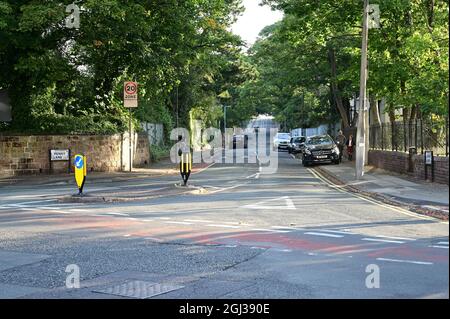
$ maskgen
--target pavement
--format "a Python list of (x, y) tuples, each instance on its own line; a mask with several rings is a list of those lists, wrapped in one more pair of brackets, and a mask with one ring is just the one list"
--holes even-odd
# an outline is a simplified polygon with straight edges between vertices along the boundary
[(434, 216), (448, 221), (449, 207), (449, 186), (444, 184), (432, 183), (418, 180), (410, 177), (380, 169), (372, 166), (366, 166), (364, 176), (358, 181), (355, 176), (355, 161), (350, 162), (345, 160), (339, 165), (326, 165), (316, 166), (315, 169), (341, 186), (390, 203), (405, 207), (406, 206), (416, 212)]
[[(193, 186), (208, 192), (186, 192), (181, 194), (120, 202), (61, 203), (59, 197), (73, 194), (73, 185), (18, 183), (0, 186), (0, 298), (44, 299), (48, 298), (133, 299), (140, 298), (165, 299), (300, 298), (358, 298), (371, 299), (432, 298), (449, 299), (448, 258), (448, 222), (415, 213), (407, 208), (392, 205), (339, 188), (311, 168), (304, 168), (298, 160), (281, 151), (278, 155), (278, 170), (272, 174), (263, 174), (258, 163), (218, 163), (198, 171), (188, 182)], [(177, 174), (97, 183), (93, 179), (86, 191), (98, 191), (102, 188), (117, 189), (142, 189), (174, 184), (181, 180)], [(80, 287), (72, 287), (66, 283), (78, 273), (72, 270), (79, 269)]]

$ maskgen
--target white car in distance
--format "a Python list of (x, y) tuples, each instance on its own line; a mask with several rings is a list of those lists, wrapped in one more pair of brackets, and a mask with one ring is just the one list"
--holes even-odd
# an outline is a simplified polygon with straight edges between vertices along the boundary
[(279, 149), (283, 149), (287, 150), (288, 149), (291, 138), (291, 135), (288, 133), (277, 133), (273, 141), (273, 146), (274, 150)]

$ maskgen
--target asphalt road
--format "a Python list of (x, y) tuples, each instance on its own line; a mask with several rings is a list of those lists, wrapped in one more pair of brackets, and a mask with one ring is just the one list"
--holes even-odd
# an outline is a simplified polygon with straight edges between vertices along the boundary
[[(156, 294), (156, 298), (448, 298), (449, 277), (448, 252), (448, 223), (419, 215), (347, 193), (329, 184), (311, 168), (305, 169), (298, 160), (283, 152), (278, 155), (279, 168), (275, 174), (261, 174), (258, 164), (216, 164), (190, 178), (191, 185), (201, 187), (207, 192), (187, 193), (141, 201), (117, 203), (60, 203), (55, 198), (74, 192), (73, 186), (62, 184), (35, 185), (19, 184), (0, 187), (0, 298), (122, 298), (112, 294), (130, 294), (130, 286), (120, 289), (112, 286), (140, 281), (163, 285), (164, 289), (175, 289), (163, 294)], [(88, 184), (87, 191), (94, 192), (119, 188), (134, 191), (171, 186), (181, 180), (177, 175), (127, 181)], [(80, 268), (81, 288), (66, 289), (67, 266), (73, 264)], [(140, 286), (133, 291), (142, 298), (144, 289)]]

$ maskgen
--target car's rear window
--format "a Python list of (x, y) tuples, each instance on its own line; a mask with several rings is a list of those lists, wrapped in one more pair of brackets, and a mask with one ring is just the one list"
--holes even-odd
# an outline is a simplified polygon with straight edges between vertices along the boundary
[(278, 133), (277, 136), (277, 138), (290, 138), (290, 135), (286, 133)]

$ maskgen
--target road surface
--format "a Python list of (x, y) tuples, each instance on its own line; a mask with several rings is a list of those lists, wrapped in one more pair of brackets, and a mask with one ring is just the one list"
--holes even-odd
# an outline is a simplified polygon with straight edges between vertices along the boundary
[[(205, 193), (189, 193), (140, 201), (113, 203), (59, 203), (55, 197), (76, 192), (73, 185), (56, 184), (40, 185), (19, 184), (0, 187), (0, 298), (113, 298), (146, 297), (142, 287), (134, 296), (127, 287), (120, 291), (115, 286), (147, 283), (160, 284), (165, 294), (155, 293), (154, 298), (448, 298), (448, 223), (415, 214), (348, 193), (331, 185), (311, 168), (303, 168), (300, 161), (280, 151), (278, 172), (268, 175), (261, 174), (258, 164), (216, 164), (191, 177), (190, 184), (205, 188)], [(144, 179), (86, 185), (86, 191), (120, 188), (138, 189), (167, 187), (181, 181), (177, 175)], [(81, 279), (80, 288), (66, 288), (66, 280), (71, 273), (69, 265), (77, 265)]]

